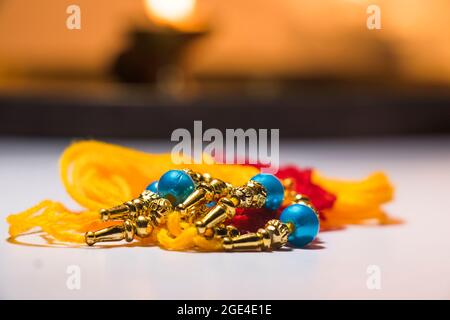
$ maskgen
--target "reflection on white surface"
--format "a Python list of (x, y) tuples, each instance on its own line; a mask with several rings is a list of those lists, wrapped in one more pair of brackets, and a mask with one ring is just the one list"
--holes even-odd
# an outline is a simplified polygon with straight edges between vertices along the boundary
[[(76, 209), (76, 204), (66, 195), (59, 180), (57, 167), (58, 157), (69, 141), (59, 140), (0, 140), (0, 277), (0, 298), (114, 299), (238, 299), (242, 298), (267, 299), (366, 298), (450, 298), (450, 236), (448, 230), (450, 223), (449, 201), (450, 179), (450, 139), (446, 138), (380, 141), (347, 141), (281, 142), (281, 163), (295, 163), (302, 166), (313, 166), (330, 176), (359, 178), (374, 170), (382, 169), (388, 173), (396, 187), (396, 200), (388, 206), (390, 213), (407, 221), (404, 225), (383, 227), (352, 227), (345, 230), (319, 234), (324, 249), (310, 250), (297, 250), (269, 253), (197, 253), (171, 252), (151, 247), (124, 247), (109, 249), (77, 248), (51, 248), (17, 245), (7, 242), (7, 226), (5, 219), (8, 214), (22, 210), (45, 198), (59, 200)], [(370, 265), (378, 265), (381, 270), (381, 290), (369, 290), (366, 285), (367, 277), (366, 268)], [(79, 265), (81, 272), (81, 290), (69, 290), (66, 285), (68, 275), (66, 271), (68, 265)], [(126, 145), (154, 152), (168, 151), (170, 146), (160, 143), (121, 141)]]

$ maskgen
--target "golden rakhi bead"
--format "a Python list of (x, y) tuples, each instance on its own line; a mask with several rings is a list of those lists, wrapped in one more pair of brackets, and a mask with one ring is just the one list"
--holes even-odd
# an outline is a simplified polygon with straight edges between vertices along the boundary
[(264, 228), (259, 229), (256, 233), (249, 233), (233, 237), (226, 236), (223, 240), (223, 248), (228, 251), (262, 251), (275, 250), (280, 248), (286, 244), (289, 236), (293, 229), (289, 226), (276, 219), (268, 221)]
[(135, 222), (135, 225), (136, 235), (143, 238), (150, 236), (154, 228), (154, 224), (152, 223), (151, 222), (150, 218), (143, 216), (138, 216)]
[(263, 229), (255, 233), (249, 233), (245, 234), (235, 237), (225, 237), (223, 240), (223, 248), (228, 251), (260, 251), (270, 247), (270, 235)]
[(230, 191), (230, 196), (239, 200), (238, 207), (243, 208), (259, 208), (263, 207), (267, 196), (266, 190), (261, 184), (251, 180), (244, 185), (236, 188)]
[(155, 227), (163, 223), (167, 214), (173, 211), (173, 207), (169, 200), (161, 197), (153, 192), (146, 190), (137, 198), (129, 201), (121, 205), (108, 209), (104, 209), (100, 210), (100, 216), (103, 221), (116, 220), (123, 220), (124, 222), (120, 225), (105, 228), (95, 231), (90, 231), (85, 234), (85, 240), (88, 245), (92, 245), (98, 242), (115, 241), (125, 240), (132, 241), (135, 235), (142, 237), (148, 237), (152, 232)]
[(208, 203), (213, 201), (217, 201), (222, 198), (228, 195), (231, 189), (231, 185), (221, 180), (210, 178), (209, 176), (203, 179), (206, 179), (198, 185), (195, 191), (188, 196), (183, 203), (179, 204), (176, 209), (186, 219), (199, 215), (199, 213), (203, 213), (204, 206)]
[[(162, 204), (160, 200), (162, 198), (157, 194), (147, 190), (146, 190), (136, 198), (122, 204), (108, 209), (100, 209), (100, 217), (102, 221), (104, 221), (134, 219), (138, 216), (143, 214), (147, 214), (151, 210), (157, 210), (154, 208), (159, 208)], [(171, 206), (167, 209), (172, 211), (172, 207), (169, 201), (164, 201), (164, 206)]]
[(225, 220), (230, 219), (234, 216), (235, 212), (235, 203), (238, 201), (233, 201), (233, 199), (223, 198), (218, 201), (218, 202), (205, 216), (195, 223), (195, 225), (199, 234), (204, 234), (207, 229), (213, 228), (218, 225), (224, 222)]
[(135, 231), (135, 227), (131, 220), (126, 220), (123, 224), (109, 227), (96, 231), (92, 232), (92, 231), (85, 233), (85, 242), (90, 246), (91, 246), (98, 242), (120, 241), (125, 239), (128, 243), (134, 239)]
[(231, 225), (226, 225), (228, 226), (222, 225), (218, 226), (213, 229), (209, 229), (209, 230), (213, 230), (213, 236), (217, 238), (221, 238), (230, 237), (232, 238), (240, 235), (240, 234), (239, 230), (235, 227)]
[(225, 221), (225, 220), (233, 218), (235, 214), (236, 208), (260, 208), (264, 205), (266, 198), (266, 190), (262, 185), (254, 181), (251, 180), (243, 186), (231, 189), (228, 197), (226, 197), (219, 199), (216, 205), (202, 218), (195, 224), (199, 234), (204, 234), (207, 229), (216, 227)]
[(278, 249), (285, 245), (288, 241), (288, 237), (291, 232), (290, 228), (285, 224), (278, 220), (274, 219), (269, 221), (268, 221), (265, 226), (265, 230), (270, 234), (271, 240), (271, 248), (274, 249)]

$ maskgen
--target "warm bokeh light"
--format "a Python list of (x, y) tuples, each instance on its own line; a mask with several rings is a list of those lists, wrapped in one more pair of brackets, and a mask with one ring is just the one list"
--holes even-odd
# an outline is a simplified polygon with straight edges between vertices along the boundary
[[(65, 4), (56, 5), (54, 0), (29, 1), (23, 0), (0, 0), (0, 81), (9, 81), (13, 73), (20, 77), (45, 72), (84, 74), (102, 75), (119, 53), (126, 47), (130, 40), (124, 35), (137, 28), (161, 32), (171, 29), (188, 33), (203, 33), (208, 34), (188, 47), (184, 62), (192, 74), (201, 77), (229, 77), (238, 75), (242, 77), (302, 77), (325, 74), (331, 77), (346, 77), (354, 75), (371, 77), (375, 74), (395, 72), (408, 81), (450, 84), (450, 39), (448, 35), (450, 28), (450, 0), (397, 0), (325, 0), (321, 1), (299, 0), (228, 0), (224, 1), (204, 0), (144, 0), (120, 1), (100, 0), (96, 1), (82, 0), (76, 1), (82, 8), (82, 29), (78, 31), (68, 30), (65, 26)], [(372, 2), (380, 5), (382, 30), (367, 30), (366, 23), (368, 16), (366, 9)]]
[(156, 19), (158, 23), (159, 22), (171, 25), (175, 25), (182, 22), (188, 18), (193, 13), (196, 4), (196, 0), (145, 0), (145, 6), (148, 14), (152, 20)]

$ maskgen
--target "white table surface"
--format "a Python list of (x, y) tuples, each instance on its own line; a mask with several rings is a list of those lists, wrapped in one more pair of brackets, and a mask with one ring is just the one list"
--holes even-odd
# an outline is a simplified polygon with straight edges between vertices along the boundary
[[(59, 180), (57, 166), (58, 157), (69, 141), (61, 139), (24, 139), (2, 138), (0, 144), (0, 298), (5, 299), (215, 299), (357, 299), (428, 298), (450, 299), (450, 137), (374, 140), (327, 140), (282, 142), (280, 159), (284, 163), (294, 163), (304, 166), (314, 166), (330, 176), (360, 178), (374, 170), (381, 169), (388, 173), (396, 187), (396, 199), (386, 207), (391, 214), (406, 220), (404, 225), (381, 227), (350, 227), (346, 230), (320, 233), (323, 249), (267, 253), (189, 253), (164, 251), (158, 248), (128, 247), (110, 249), (33, 247), (8, 243), (6, 215), (28, 208), (45, 197), (62, 201), (74, 209), (78, 207), (66, 194)], [(125, 145), (155, 152), (169, 151), (169, 145), (163, 142), (118, 141)], [(366, 287), (368, 265), (378, 265), (381, 271), (381, 290), (371, 290)], [(81, 272), (81, 289), (69, 290), (66, 285), (68, 265), (79, 265)]]

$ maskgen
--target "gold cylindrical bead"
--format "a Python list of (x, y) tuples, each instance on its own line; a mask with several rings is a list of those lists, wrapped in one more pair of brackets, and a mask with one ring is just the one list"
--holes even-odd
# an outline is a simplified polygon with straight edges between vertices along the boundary
[(208, 203), (212, 201), (217, 201), (221, 198), (227, 196), (233, 186), (221, 180), (217, 179), (213, 179), (208, 175), (204, 174), (201, 181), (195, 191), (188, 196), (185, 201), (177, 206), (177, 210), (186, 218), (191, 218), (199, 213), (203, 212), (202, 208)]
[(107, 209), (101, 209), (100, 212), (100, 218), (102, 221), (119, 220), (123, 220), (128, 218), (131, 212), (130, 207), (125, 204), (120, 204), (122, 205), (117, 206)]
[(205, 204), (208, 191), (204, 188), (198, 188), (185, 199), (185, 201), (177, 206), (177, 210), (184, 216), (189, 216), (194, 215), (197, 210), (203, 205)]
[(126, 220), (123, 224), (104, 228), (94, 232), (90, 231), (85, 234), (85, 240), (87, 244), (91, 246), (96, 243), (100, 242), (119, 241), (124, 239), (129, 242), (133, 240), (135, 233), (135, 228), (133, 224), (130, 220)]
[(223, 198), (206, 214), (203, 218), (196, 222), (196, 227), (199, 234), (204, 234), (208, 228), (212, 228), (228, 219), (232, 218), (235, 213), (235, 204), (236, 202), (231, 199)]
[(278, 220), (274, 219), (267, 222), (264, 229), (260, 229), (255, 233), (249, 233), (233, 237), (225, 237), (223, 240), (223, 248), (228, 251), (236, 250), (239, 251), (257, 251), (278, 249), (287, 243), (289, 236), (293, 229), (287, 224), (285, 224)]
[(143, 216), (138, 216), (136, 220), (135, 225), (136, 231), (136, 235), (140, 237), (147, 237), (152, 233), (153, 229), (152, 223), (150, 218)]
[(270, 235), (262, 229), (255, 233), (249, 233), (235, 237), (225, 237), (223, 240), (223, 248), (229, 251), (233, 250), (238, 251), (256, 251), (265, 250), (270, 247)]

